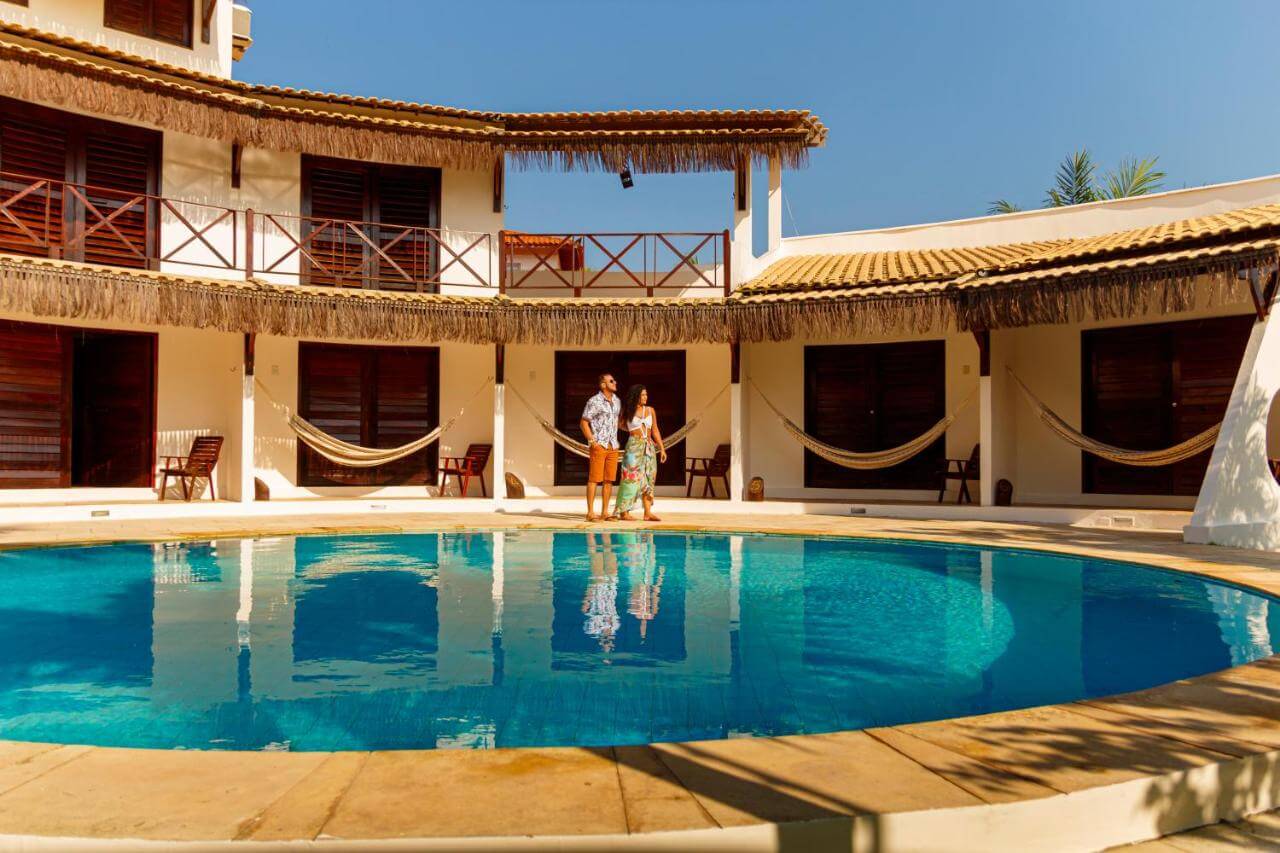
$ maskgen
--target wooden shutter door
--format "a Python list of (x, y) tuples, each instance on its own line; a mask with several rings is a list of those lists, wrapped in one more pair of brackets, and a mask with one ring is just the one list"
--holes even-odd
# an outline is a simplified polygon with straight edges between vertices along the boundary
[(73, 362), (74, 390), (72, 485), (106, 487), (146, 487), (154, 485), (156, 337), (151, 334), (74, 331), (75, 349)]
[[(439, 422), (438, 405), (439, 385), (438, 350), (421, 348), (407, 349), (375, 349), (375, 397), (373, 419), (375, 427), (373, 447), (397, 447), (421, 437), (435, 428)], [(402, 460), (365, 471), (371, 475), (373, 484), (382, 485), (434, 484), (438, 454), (438, 442)]]
[(311, 233), (317, 234), (310, 244), (310, 252), (315, 261), (302, 263), (307, 282), (314, 285), (359, 287), (363, 285), (362, 265), (366, 262), (365, 245), (341, 220), (363, 222), (370, 218), (367, 171), (358, 164), (344, 165), (339, 162), (303, 157), (304, 215), (313, 219), (303, 221), (301, 238), (304, 242)]
[(0, 321), (0, 488), (66, 487), (70, 485), (71, 390), (70, 339), (68, 332), (53, 326)]
[[(69, 142), (66, 129), (55, 123), (15, 114), (23, 108), (10, 101), (0, 100), (0, 171), (13, 174), (0, 179), (0, 202), (13, 198), (34, 182), (23, 177), (63, 180), (67, 175)], [(62, 242), (62, 191), (59, 185), (46, 185), (9, 205), (7, 211), (23, 224), (18, 226), (6, 217), (0, 217), (0, 252), (40, 256), (58, 256)]]
[(436, 170), (382, 166), (375, 171), (376, 209), (372, 219), (381, 224), (376, 229), (375, 241), (390, 260), (380, 257), (377, 265), (379, 285), (383, 289), (412, 290), (424, 289), (415, 283), (432, 280), (438, 262), (434, 244), (424, 232), (405, 228), (434, 228), (438, 226), (437, 204), (438, 174)]
[[(626, 396), (632, 384), (644, 384), (648, 390), (651, 404), (659, 413), (664, 434), (673, 432), (686, 422), (686, 354), (682, 351), (625, 353), (625, 385), (620, 378), (619, 390), (623, 398), (624, 409), (623, 417), (629, 419), (630, 413), (625, 411)], [(683, 486), (685, 473), (685, 445), (681, 443), (669, 451), (667, 464), (659, 464), (656, 481), (658, 485)]]
[(158, 148), (151, 139), (109, 130), (88, 132), (84, 141), (85, 183), (103, 190), (89, 190), (86, 195), (96, 211), (86, 208), (83, 215), (83, 259), (87, 262), (139, 268), (148, 266), (148, 259), (154, 257), (158, 230), (153, 224), (156, 220), (152, 203), (146, 196), (155, 190), (155, 164)]
[[(877, 438), (874, 417), (876, 402), (876, 363), (871, 351), (865, 346), (835, 345), (805, 347), (805, 431), (824, 442), (845, 449), (865, 451), (875, 449)], [(879, 480), (876, 472), (842, 468), (805, 449), (804, 486), (814, 488), (874, 488)]]
[[(1173, 444), (1172, 417), (1173, 405), (1170, 340), (1167, 327), (1159, 325), (1085, 331), (1081, 336), (1084, 377), (1083, 430), (1090, 438), (1128, 449), (1147, 450), (1163, 448)], [(1170, 468), (1142, 468), (1116, 464), (1083, 452), (1085, 491), (1089, 493), (1118, 494), (1168, 494), (1171, 490)]]
[[(873, 346), (877, 360), (877, 390), (876, 427), (878, 432), (875, 450), (895, 447), (927, 431), (946, 415), (945, 344), (942, 340)], [(945, 435), (914, 457), (898, 465), (873, 472), (879, 476), (878, 488), (913, 489), (934, 489), (938, 483), (937, 473), (945, 466)]]
[[(1183, 441), (1215, 425), (1223, 419), (1255, 318), (1250, 315), (1180, 323), (1171, 327), (1175, 369), (1174, 430), (1171, 443)], [(1192, 496), (1198, 495), (1212, 451), (1207, 450), (1197, 456), (1172, 466), (1172, 494)]]
[[(300, 343), (299, 348), (299, 414), (330, 436), (368, 447), (370, 439), (362, 427), (369, 420), (364, 407), (362, 388), (366, 381), (368, 358), (364, 348), (335, 345)], [(344, 467), (329, 461), (298, 441), (299, 483), (305, 486), (344, 485), (359, 485), (364, 483), (368, 469)]]

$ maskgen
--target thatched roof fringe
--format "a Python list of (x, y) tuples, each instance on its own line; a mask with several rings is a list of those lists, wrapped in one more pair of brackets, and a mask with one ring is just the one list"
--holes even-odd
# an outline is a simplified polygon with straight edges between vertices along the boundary
[(625, 167), (636, 173), (678, 173), (704, 171), (733, 171), (740, 162), (746, 161), (766, 167), (771, 157), (778, 157), (785, 168), (802, 168), (808, 165), (809, 153), (802, 136), (780, 134), (778, 139), (743, 141), (688, 140), (684, 141), (645, 139), (623, 142), (602, 142), (590, 148), (564, 148), (563, 143), (543, 142), (525, 142), (505, 143), (501, 146), (514, 167), (524, 169), (619, 172)]
[(605, 341), (656, 345), (870, 337), (894, 334), (927, 335), (950, 329), (987, 329), (1137, 316), (1237, 303), (1248, 298), (1247, 283), (1236, 277), (1240, 268), (1275, 269), (1275, 248), (1157, 267), (1121, 270), (1058, 279), (984, 283), (981, 278), (925, 291), (780, 299), (743, 298), (680, 300), (547, 301), (343, 291), (260, 282), (205, 280), (21, 258), (0, 258), (0, 311), (73, 321), (90, 320), (261, 333), (293, 337), (405, 342), (526, 343), (581, 346)]

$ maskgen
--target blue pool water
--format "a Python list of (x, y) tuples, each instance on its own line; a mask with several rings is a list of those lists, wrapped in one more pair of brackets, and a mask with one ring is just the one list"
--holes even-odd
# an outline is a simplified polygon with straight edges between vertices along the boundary
[(521, 531), (498, 533), (325, 536), (0, 551), (0, 738), (165, 748), (320, 750), (620, 744), (839, 730), (950, 717), (1111, 694), (1200, 674), (1269, 655), (1280, 638), (1280, 604), (1234, 587), (1121, 563), (1007, 550), (918, 543), (766, 536)]

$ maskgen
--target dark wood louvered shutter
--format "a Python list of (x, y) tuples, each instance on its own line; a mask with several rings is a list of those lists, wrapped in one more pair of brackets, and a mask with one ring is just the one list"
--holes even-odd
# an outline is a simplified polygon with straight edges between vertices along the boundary
[[(805, 348), (805, 431), (830, 445), (856, 451), (877, 451), (897, 446), (925, 432), (944, 416), (946, 403), (945, 344), (942, 340), (891, 344), (814, 346)], [(933, 489), (945, 458), (945, 436), (913, 458), (891, 468), (863, 471), (844, 468), (805, 451), (805, 486), (815, 488)]]
[(73, 430), (72, 485), (106, 487), (146, 487), (154, 485), (155, 441), (156, 335), (144, 333), (101, 332), (78, 330), (72, 333), (75, 341), (73, 398), (75, 402)]
[[(686, 354), (682, 351), (627, 352), (623, 351), (559, 351), (555, 357), (555, 421), (558, 428), (576, 438), (581, 438), (580, 419), (587, 400), (599, 390), (597, 379), (601, 373), (611, 373), (615, 378), (624, 403), (628, 388), (633, 384), (642, 384), (648, 387), (651, 405), (658, 411), (663, 434), (674, 432), (686, 422)], [(554, 445), (555, 485), (580, 485), (586, 482), (587, 460)], [(685, 449), (682, 443), (671, 449), (666, 465), (659, 465), (657, 485), (684, 485)], [(623, 432), (619, 437), (620, 446), (625, 447), (626, 436)]]
[(66, 487), (70, 485), (71, 419), (71, 338), (68, 331), (52, 326), (0, 321), (0, 488)]
[(186, 47), (191, 47), (195, 0), (104, 0), (104, 20), (105, 26), (142, 36), (173, 43)]
[[(439, 421), (438, 402), (438, 351), (433, 349), (377, 349), (373, 353), (376, 395), (372, 403), (372, 445), (378, 447), (397, 447), (421, 437), (435, 428)], [(371, 470), (379, 485), (412, 485), (434, 483), (438, 456), (438, 443), (434, 443), (427, 448), (404, 459)]]
[(194, 0), (152, 0), (152, 34), (154, 38), (190, 47), (192, 42)]
[[(85, 236), (81, 257), (87, 262), (129, 267), (147, 267), (149, 258), (155, 257), (158, 230), (153, 202), (146, 197), (155, 192), (155, 163), (158, 153), (154, 138), (111, 129), (89, 131), (84, 138), (84, 183), (95, 188), (87, 192), (88, 201), (97, 212), (86, 207), (84, 218)], [(109, 217), (110, 225), (103, 223)]]
[(379, 257), (378, 274), (380, 288), (406, 290), (417, 289), (414, 283), (431, 279), (434, 268), (433, 244), (422, 231), (406, 231), (406, 228), (434, 228), (438, 225), (435, 192), (438, 183), (434, 170), (380, 166), (373, 174), (373, 188), (376, 205), (372, 219), (381, 224), (376, 241), (390, 261)]
[[(1218, 423), (1223, 418), (1254, 318), (1242, 316), (1082, 331), (1082, 421), (1085, 434), (1100, 441), (1129, 449), (1146, 450), (1170, 447)], [(1198, 493), (1212, 451), (1171, 466), (1148, 468), (1119, 465), (1082, 452), (1084, 489), (1085, 493), (1194, 496)]]
[[(0, 171), (10, 174), (0, 179), (0, 199), (10, 199), (26, 190), (33, 182), (26, 178), (65, 179), (68, 171), (69, 146), (68, 131), (57, 123), (10, 108), (15, 102), (0, 100)], [(62, 191), (57, 185), (44, 185), (8, 206), (7, 211), (23, 225), (17, 225), (6, 217), (0, 217), (0, 251), (26, 255), (47, 256), (57, 253), (62, 241)]]
[[(302, 343), (299, 347), (299, 415), (336, 438), (369, 447), (395, 447), (430, 432), (438, 424), (439, 352), (434, 348), (396, 348)], [(427, 484), (434, 482), (438, 449), (437, 445), (405, 459), (373, 468), (351, 468), (331, 462), (299, 442), (299, 484), (306, 486), (342, 485), (350, 486)]]
[(149, 25), (148, 0), (105, 0), (104, 7), (105, 14), (104, 19), (105, 26), (139, 35), (148, 35)]
[(362, 222), (370, 219), (368, 176), (360, 165), (303, 157), (303, 215), (303, 238), (314, 233), (310, 251), (314, 261), (304, 265), (306, 281), (311, 284), (329, 286), (363, 286), (359, 271), (364, 261), (364, 243), (343, 223), (347, 221)]

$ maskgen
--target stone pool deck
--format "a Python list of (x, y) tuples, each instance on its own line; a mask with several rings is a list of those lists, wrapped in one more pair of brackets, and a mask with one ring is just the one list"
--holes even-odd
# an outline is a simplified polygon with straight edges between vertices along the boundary
[[(323, 753), (161, 751), (0, 742), (0, 849), (126, 849), (184, 841), (195, 849), (368, 849), (378, 841), (393, 849), (778, 849), (958, 851), (1090, 850), (1153, 838), (1280, 807), (1280, 661), (1280, 657), (1127, 695), (973, 717), (853, 732), (631, 747)], [(1176, 534), (1121, 532), (1060, 526), (795, 515), (747, 516), (673, 514), (655, 529), (790, 533), (926, 539), (1104, 556), (1195, 573), (1280, 596), (1280, 555), (1183, 544)], [(309, 532), (543, 528), (584, 528), (579, 517), (508, 513), (196, 519), (19, 524), (0, 529), (0, 546)], [(642, 526), (611, 523), (595, 530)]]

